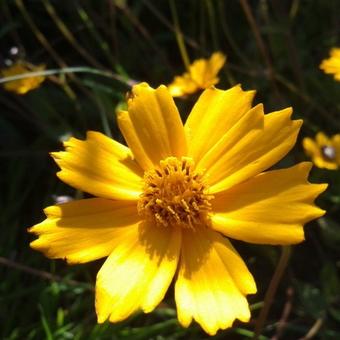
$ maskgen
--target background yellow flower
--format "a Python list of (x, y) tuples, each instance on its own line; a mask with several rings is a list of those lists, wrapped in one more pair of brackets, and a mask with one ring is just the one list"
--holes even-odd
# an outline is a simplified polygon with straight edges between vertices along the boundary
[(328, 59), (324, 59), (321, 63), (320, 65), (320, 69), (324, 71), (327, 74), (332, 74), (334, 75), (334, 79), (340, 81), (340, 48), (332, 48), (330, 52), (330, 56)]
[[(8, 91), (13, 92), (17, 94), (22, 95), (34, 89), (38, 88), (45, 79), (45, 76), (39, 76), (29, 77), (21, 79), (10, 81), (3, 84), (4, 89)], [(20, 75), (32, 72), (36, 72), (45, 70), (45, 65), (35, 66), (23, 61), (18, 61), (14, 63), (14, 64), (7, 68), (2, 69), (1, 73), (3, 77), (9, 77), (13, 76)]]
[(332, 170), (338, 169), (340, 165), (340, 134), (336, 134), (330, 138), (326, 136), (323, 132), (318, 132), (314, 140), (308, 137), (303, 139), (303, 146), (305, 151), (308, 156), (312, 158), (313, 163), (320, 168), (324, 168)]
[(219, 82), (219, 78), (217, 76), (220, 70), (224, 65), (226, 60), (226, 56), (220, 52), (214, 52), (209, 59), (200, 59), (196, 60), (189, 66), (189, 70), (181, 76), (176, 76), (173, 81), (168, 87), (170, 92), (172, 96), (177, 97), (183, 96), (197, 92), (199, 90), (205, 89), (213, 85), (215, 85)]

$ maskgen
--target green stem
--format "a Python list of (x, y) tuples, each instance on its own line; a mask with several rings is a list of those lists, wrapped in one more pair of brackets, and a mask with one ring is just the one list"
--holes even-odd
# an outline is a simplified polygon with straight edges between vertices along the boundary
[(30, 72), (12, 76), (0, 78), (0, 84), (8, 82), (27, 78), (53, 75), (57, 74), (80, 73), (89, 73), (99, 75), (113, 79), (121, 82), (130, 87), (137, 82), (132, 80), (127, 80), (123, 77), (117, 74), (108, 71), (104, 71), (92, 68), (86, 67), (65, 67), (65, 68), (45, 70), (43, 71)]
[(211, 36), (213, 43), (214, 48), (215, 50), (219, 50), (218, 37), (216, 29), (216, 18), (213, 5), (211, 1), (212, 0), (206, 0), (205, 2), (207, 9), (209, 21), (210, 31)]
[(92, 56), (92, 55), (87, 52), (76, 39), (73, 34), (68, 28), (65, 23), (61, 20), (57, 13), (55, 9), (49, 0), (42, 0), (42, 2), (46, 10), (62, 34), (65, 38), (73, 47), (86, 61), (92, 65), (97, 68), (102, 68), (102, 65), (99, 64)]
[(190, 62), (183, 38), (183, 35), (180, 29), (178, 17), (174, 1), (173, 0), (169, 0), (170, 7), (174, 23), (175, 32), (176, 38), (180, 52), (182, 58), (185, 66), (187, 70), (189, 70)]
[(101, 121), (104, 132), (106, 135), (112, 138), (112, 135), (106, 111), (101, 101), (100, 102), (100, 97), (97, 92), (95, 95), (93, 96), (96, 103), (98, 107)]
[(264, 299), (264, 305), (261, 310), (255, 326), (254, 337), (255, 340), (259, 339), (263, 328), (265, 323), (279, 284), (286, 268), (291, 254), (291, 246), (283, 246), (281, 256), (279, 260), (278, 264), (271, 280)]
[(247, 0), (239, 0), (241, 6), (247, 20), (253, 33), (257, 45), (259, 50), (263, 57), (266, 66), (268, 71), (268, 76), (271, 83), (274, 91), (278, 99), (281, 99), (275, 78), (275, 73), (274, 68), (272, 62), (270, 58), (270, 54), (264, 41), (261, 35), (261, 33), (257, 23), (253, 14), (252, 9), (250, 5)]
[(50, 44), (45, 36), (39, 29), (32, 17), (31, 17), (22, 0), (15, 0), (16, 5), (26, 21), (32, 31), (37, 39), (41, 44), (50, 54), (60, 67), (65, 67), (67, 66), (63, 60), (57, 53)]
[(81, 4), (77, 2), (76, 5), (76, 9), (80, 18), (87, 28), (90, 33), (93, 37), (98, 43), (101, 49), (105, 55), (107, 59), (114, 69), (115, 65), (110, 48), (108, 44), (105, 40), (103, 40), (100, 34), (96, 28), (95, 25), (88, 14), (84, 8), (79, 5)]
[(228, 10), (228, 8), (225, 8), (225, 1), (223, 0), (219, 0), (218, 4), (219, 8), (218, 7), (219, 19), (222, 30), (223, 35), (224, 34), (227, 41), (231, 48), (237, 56), (239, 60), (243, 62), (247, 66), (251, 67), (251, 63), (247, 58), (246, 56), (238, 46), (233, 37), (232, 33), (231, 33), (229, 28), (227, 19), (225, 14)]

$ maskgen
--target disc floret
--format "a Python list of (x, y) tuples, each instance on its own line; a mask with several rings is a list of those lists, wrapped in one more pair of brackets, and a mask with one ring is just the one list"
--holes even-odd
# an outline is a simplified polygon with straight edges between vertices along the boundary
[(210, 200), (214, 197), (208, 194), (208, 189), (203, 180), (203, 172), (195, 171), (193, 159), (186, 157), (179, 159), (175, 157), (169, 157), (159, 162), (159, 166), (153, 169), (146, 171), (144, 175), (144, 191), (138, 203), (138, 211), (143, 217), (156, 223), (157, 225), (166, 227), (175, 225), (186, 228), (193, 228), (199, 225), (205, 224), (209, 221), (208, 214), (211, 209), (211, 205)]

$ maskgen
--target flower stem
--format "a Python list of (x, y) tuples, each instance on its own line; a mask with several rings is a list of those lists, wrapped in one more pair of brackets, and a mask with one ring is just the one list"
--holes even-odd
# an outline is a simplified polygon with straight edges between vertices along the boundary
[(190, 62), (183, 37), (183, 35), (180, 28), (179, 23), (178, 17), (175, 4), (173, 0), (169, 0), (170, 7), (174, 23), (174, 26), (177, 43), (179, 48), (182, 59), (185, 66), (187, 70), (189, 70)]
[(289, 260), (291, 253), (291, 246), (283, 246), (281, 256), (275, 271), (270, 282), (269, 286), (265, 295), (263, 308), (261, 310), (259, 315), (255, 326), (254, 337), (255, 340), (259, 338), (265, 323), (271, 306), (278, 287)]

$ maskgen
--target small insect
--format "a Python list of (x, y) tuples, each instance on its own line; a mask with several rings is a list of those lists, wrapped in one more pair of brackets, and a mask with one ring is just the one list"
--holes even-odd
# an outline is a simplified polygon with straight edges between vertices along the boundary
[(133, 91), (127, 91), (125, 95), (126, 102), (127, 101), (130, 99), (132, 99), (136, 96), (131, 92)]

